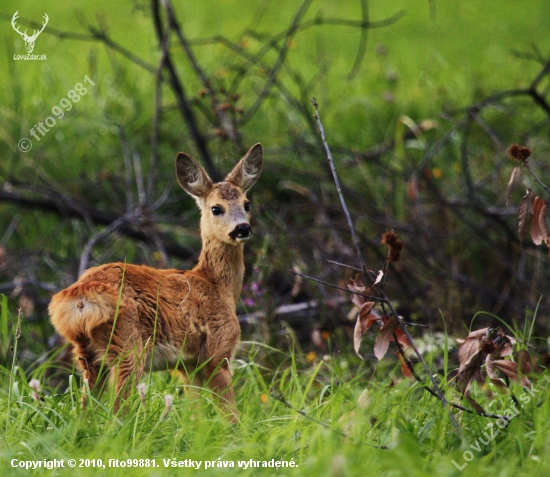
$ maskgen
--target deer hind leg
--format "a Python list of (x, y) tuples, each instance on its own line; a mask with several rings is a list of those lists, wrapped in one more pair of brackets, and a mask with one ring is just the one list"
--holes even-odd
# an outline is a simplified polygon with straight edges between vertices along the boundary
[[(120, 291), (108, 285), (97, 281), (84, 281), (76, 283), (55, 295), (49, 306), (49, 311), (52, 324), (62, 336), (73, 344), (73, 350), (78, 366), (82, 369), (84, 379), (88, 381), (88, 385), (91, 391), (97, 387), (100, 392), (104, 386), (102, 379), (99, 375), (101, 367), (109, 364), (108, 362), (101, 364), (108, 344), (116, 309), (120, 304), (121, 310), (125, 303), (124, 296), (121, 300)], [(98, 388), (98, 379), (102, 382)]]
[(179, 374), (183, 384), (186, 396), (193, 399), (197, 398), (200, 392), (199, 388), (203, 386), (203, 382), (199, 373), (195, 373), (193, 369), (185, 368), (179, 366), (177, 369), (178, 374)]
[(201, 390), (203, 383), (200, 373), (195, 373), (194, 369), (187, 367), (185, 368), (178, 366), (177, 371), (183, 383), (184, 388), (185, 398), (188, 403), (188, 405), (191, 410), (192, 416), (197, 408), (200, 398)]
[(83, 385), (81, 402), (82, 408), (86, 407), (88, 400), (88, 390), (93, 393), (94, 397), (99, 398), (103, 392), (106, 382), (107, 373), (103, 373), (100, 379), (99, 375), (100, 371), (100, 365), (97, 358), (97, 353), (91, 344), (89, 339), (84, 335), (80, 335), (73, 344), (73, 351), (76, 361), (82, 371), (83, 379), (88, 383)]
[(109, 371), (109, 380), (114, 386), (115, 398), (113, 411), (117, 412), (120, 408), (122, 401), (126, 400), (130, 392), (132, 383), (137, 383), (143, 374), (145, 355), (139, 325), (139, 319), (135, 303), (131, 301), (120, 309), (115, 322), (103, 325), (93, 330), (92, 335), (98, 349), (103, 350), (99, 357), (104, 360), (105, 366)]

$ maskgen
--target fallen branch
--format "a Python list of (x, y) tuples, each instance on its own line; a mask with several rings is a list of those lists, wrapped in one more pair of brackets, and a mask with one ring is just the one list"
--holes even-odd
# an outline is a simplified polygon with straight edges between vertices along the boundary
[[(293, 304), (282, 305), (276, 308), (269, 316), (282, 318), (286, 316), (291, 316), (298, 315), (305, 312), (316, 311), (320, 308), (322, 303), (318, 300), (312, 300)], [(260, 322), (268, 317), (267, 313), (263, 311), (259, 311), (252, 313), (238, 315), (238, 319), (241, 324), (254, 325), (259, 324)], [(347, 298), (339, 297), (333, 301), (336, 306), (350, 301)]]
[[(18, 193), (0, 189), (0, 202), (8, 202), (32, 209), (41, 210), (45, 212), (54, 213), (63, 217), (71, 217), (86, 220), (90, 219), (94, 224), (108, 226), (118, 220), (120, 216), (116, 214), (97, 209), (89, 205), (72, 198), (70, 202), (53, 199), (47, 199), (36, 197), (29, 197)], [(159, 234), (167, 254), (185, 260), (192, 258), (195, 254), (179, 244), (165, 234)], [(136, 229), (126, 222), (118, 228), (118, 233), (149, 245), (152, 243), (151, 237), (142, 231)]]

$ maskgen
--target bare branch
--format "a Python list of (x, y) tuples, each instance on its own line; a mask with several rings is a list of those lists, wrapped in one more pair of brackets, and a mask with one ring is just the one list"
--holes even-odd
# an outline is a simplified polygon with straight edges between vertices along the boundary
[[(186, 96), (184, 88), (178, 77), (177, 73), (168, 50), (166, 52), (165, 66), (168, 71), (170, 85), (177, 99), (179, 109), (182, 116), (187, 125), (188, 129), (207, 170), (211, 178), (216, 182), (221, 179), (216, 167), (215, 167), (208, 149), (206, 139), (199, 128), (193, 111)], [(165, 35), (160, 14), (160, 9), (159, 0), (152, 0), (153, 19), (157, 36), (162, 51), (162, 43)]]
[[(351, 70), (348, 75), (347, 79), (350, 80), (354, 79), (357, 74), (358, 73), (366, 51), (368, 35), (368, 28), (361, 28), (360, 39), (359, 44), (353, 66)], [(361, 5), (362, 17), (362, 23), (366, 25), (369, 23), (369, 19), (368, 0), (360, 0)]]
[[(55, 213), (64, 217), (72, 217), (80, 219), (90, 219), (95, 225), (109, 225), (119, 218), (118, 214), (102, 211), (71, 197), (66, 201), (59, 198), (51, 199), (47, 199), (36, 197), (30, 197), (11, 191), (10, 192), (0, 189), (0, 202), (10, 202), (25, 207), (41, 210), (46, 212)], [(193, 257), (194, 253), (183, 247), (163, 233), (161, 236), (167, 253), (175, 257), (187, 260)], [(130, 224), (125, 223), (119, 228), (119, 232), (124, 235), (133, 239), (149, 244), (152, 240), (145, 233), (132, 227)]]

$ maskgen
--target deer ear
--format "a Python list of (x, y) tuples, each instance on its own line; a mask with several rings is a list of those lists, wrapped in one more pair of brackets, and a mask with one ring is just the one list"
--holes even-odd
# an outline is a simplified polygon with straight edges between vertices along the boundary
[(259, 142), (250, 148), (250, 149), (234, 168), (225, 180), (234, 184), (240, 187), (245, 191), (251, 188), (257, 180), (262, 170), (263, 153), (261, 144)]
[(203, 197), (208, 194), (212, 186), (212, 182), (206, 171), (188, 155), (180, 152), (176, 159), (176, 172), (178, 181), (181, 186), (187, 193), (196, 198)]

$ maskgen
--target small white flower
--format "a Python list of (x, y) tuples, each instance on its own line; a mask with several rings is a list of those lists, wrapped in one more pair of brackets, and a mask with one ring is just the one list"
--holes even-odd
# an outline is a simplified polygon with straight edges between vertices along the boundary
[(167, 416), (172, 406), (173, 400), (173, 396), (168, 394), (164, 396), (165, 404), (165, 408), (160, 418), (160, 420), (164, 420)]
[(32, 390), (32, 394), (31, 392), (32, 398), (36, 401), (40, 401), (40, 395), (41, 387), (40, 383), (37, 379), (33, 378), (29, 383), (29, 386)]
[(142, 405), (145, 406), (146, 404), (145, 397), (146, 399), (145, 391), (146, 393), (146, 385), (143, 383), (141, 383), (137, 385), (137, 389)]

